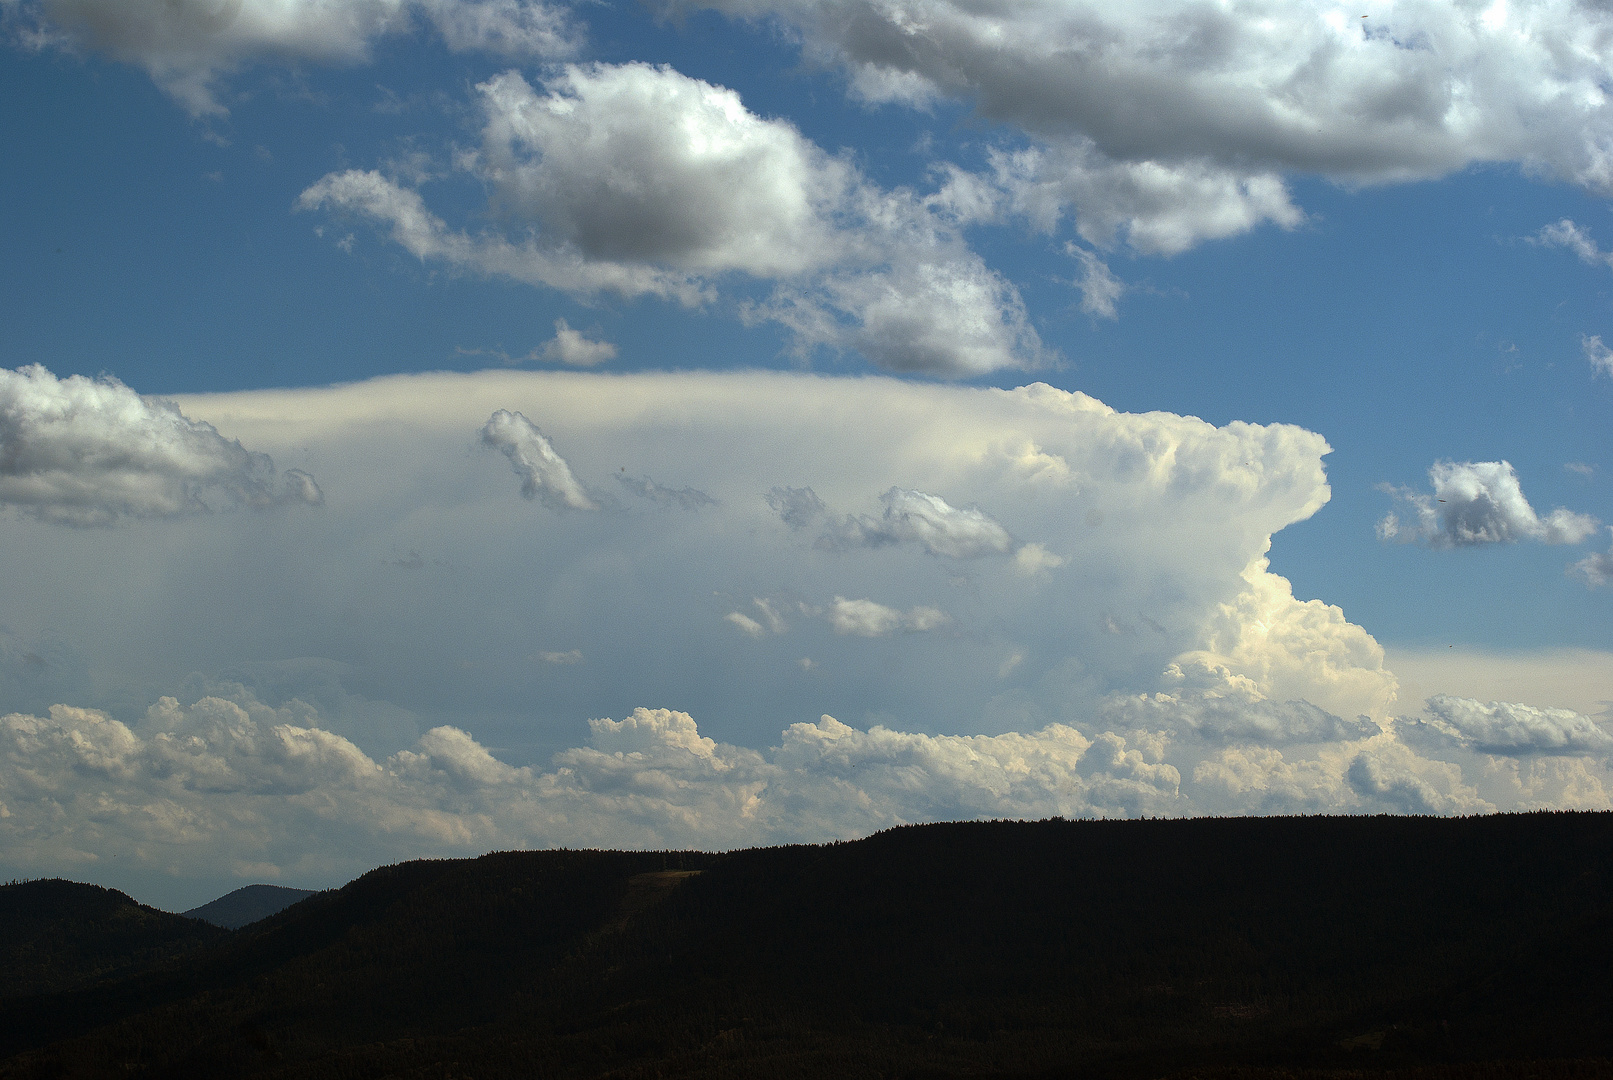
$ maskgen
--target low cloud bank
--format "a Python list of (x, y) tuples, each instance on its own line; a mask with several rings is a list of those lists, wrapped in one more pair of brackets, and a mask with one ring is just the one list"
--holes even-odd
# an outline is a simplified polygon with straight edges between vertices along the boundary
[[(0, 834), (7, 863), (15, 868), (89, 866), (114, 855), (182, 875), (225, 864), (246, 875), (344, 874), (389, 859), (545, 846), (728, 847), (855, 837), (889, 826), (931, 820), (1287, 812), (1467, 813), (1538, 805), (1552, 795), (1606, 808), (1606, 754), (1613, 740), (1595, 723), (1563, 710), (1435, 697), (1413, 743), (1453, 742), (1503, 758), (1470, 759), (1469, 768), (1501, 803), (1486, 798), (1459, 763), (1425, 755), (1365, 722), (1344, 722), (1300, 701), (1268, 707), (1252, 699), (1133, 698), (1114, 703), (1105, 720), (1140, 726), (1123, 731), (1052, 724), (1035, 731), (969, 736), (928, 735), (875, 725), (863, 731), (828, 717), (787, 726), (773, 747), (760, 751), (716, 742), (682, 711), (640, 708), (622, 720), (592, 719), (588, 743), (557, 753), (548, 769), (507, 765), (461, 728), (431, 728), (411, 747), (379, 760), (319, 725), (317, 710), (299, 701), (271, 709), (238, 686), (232, 697), (206, 696), (188, 706), (164, 697), (133, 727), (95, 710), (55, 706), (44, 716), (13, 714), (0, 718)], [(1229, 746), (1183, 757), (1173, 747), (1203, 739)], [(1283, 750), (1257, 743), (1273, 738), (1293, 744)], [(1530, 763), (1543, 753), (1563, 760)]]

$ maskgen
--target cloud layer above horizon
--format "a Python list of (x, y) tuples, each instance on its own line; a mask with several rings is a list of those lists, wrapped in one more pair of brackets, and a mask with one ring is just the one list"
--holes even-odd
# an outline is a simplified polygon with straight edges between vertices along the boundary
[(1613, 591), (1607, 230), (1595, 222), (1613, 194), (1613, 9), (1571, 0), (1408, 0), (1351, 8), (1221, 0), (650, 0), (0, 0), (0, 84), (30, 108), (4, 113), (8, 308), (0, 372), (0, 870), (255, 877), (324, 884), (383, 859), (559, 844), (728, 846), (852, 836), (900, 822), (987, 816), (1408, 812), (1609, 806)]
[[(95, 602), (105, 583), (47, 575), (19, 586), (18, 606), (94, 662), (34, 692), (38, 705), (0, 720), (0, 829), (11, 864), (23, 869), (120, 858), (199, 877), (210, 862), (247, 876), (331, 880), (382, 859), (543, 845), (728, 846), (853, 836), (898, 823), (960, 817), (1301, 812), (1468, 812), (1541, 806), (1607, 807), (1609, 736), (1596, 719), (1563, 709), (1449, 697), (1402, 703), (1377, 643), (1333, 606), (1299, 599), (1265, 564), (1271, 535), (1327, 501), (1323, 439), (1299, 428), (1119, 413), (1086, 396), (1038, 384), (1011, 391), (770, 373), (636, 375), (492, 372), (391, 378), (349, 387), (182, 398), (173, 408), (318, 474), (326, 500), (318, 514), (169, 516), (118, 531), (65, 530), (26, 515), (0, 520), (0, 542), (43, 567), (118, 558), (127, 594), (109, 609)], [(160, 649), (141, 647), (138, 626), (174, 625)], [(231, 657), (303, 658), (241, 666)]]

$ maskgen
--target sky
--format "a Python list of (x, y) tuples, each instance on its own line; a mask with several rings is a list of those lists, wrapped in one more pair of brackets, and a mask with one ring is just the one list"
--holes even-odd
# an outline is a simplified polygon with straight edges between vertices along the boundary
[(1378, 812), (1435, 814), (1611, 807), (1613, 736), (1613, 12), (1575, 3), (1082, 3), (1071, 0), (0, 0), (0, 641), (0, 876), (93, 880), (177, 911), (254, 880), (327, 888), (386, 861), (558, 846), (725, 848), (850, 838), (902, 823), (967, 818)]

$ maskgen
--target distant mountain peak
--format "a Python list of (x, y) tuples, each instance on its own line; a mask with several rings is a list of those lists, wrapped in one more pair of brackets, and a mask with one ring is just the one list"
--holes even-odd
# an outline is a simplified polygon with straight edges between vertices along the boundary
[(240, 888), (210, 902), (182, 913), (186, 917), (198, 919), (226, 929), (236, 929), (264, 919), (305, 898), (314, 894), (315, 890), (300, 889), (266, 884), (254, 884)]

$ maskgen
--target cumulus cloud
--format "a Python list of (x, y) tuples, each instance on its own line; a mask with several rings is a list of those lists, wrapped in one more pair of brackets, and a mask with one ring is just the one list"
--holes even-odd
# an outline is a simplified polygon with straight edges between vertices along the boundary
[(44, 521), (79, 526), (109, 525), (123, 517), (164, 517), (199, 512), (226, 505), (263, 507), (288, 503), (321, 504), (324, 496), (312, 476), (297, 468), (278, 474), (269, 455), (247, 451), (237, 440), (223, 438), (212, 425), (186, 417), (173, 402), (142, 397), (112, 377), (91, 378), (75, 375), (61, 380), (39, 364), (12, 371), (0, 370), (0, 501)]
[(1330, 743), (1367, 738), (1380, 733), (1380, 726), (1364, 715), (1348, 721), (1303, 700), (1272, 701), (1258, 691), (1251, 680), (1232, 676), (1225, 668), (1199, 673), (1199, 680), (1189, 680), (1177, 664), (1167, 671), (1168, 680), (1179, 683), (1195, 681), (1211, 685), (1187, 685), (1171, 692), (1114, 697), (1107, 702), (1101, 714), (1106, 722), (1117, 729), (1163, 730), (1215, 744), (1248, 743), (1270, 746), (1300, 743)]
[(1419, 759), (1403, 747), (1391, 744), (1360, 753), (1352, 759), (1345, 775), (1351, 788), (1368, 805), (1396, 813), (1430, 815), (1491, 811), (1495, 808), (1481, 799), (1473, 787), (1463, 782), (1461, 768), (1452, 763)]
[(881, 637), (897, 632), (924, 632), (946, 624), (951, 621), (947, 614), (933, 607), (919, 606), (905, 612), (883, 605), (866, 598), (850, 600), (836, 596), (825, 614), (835, 633), (865, 637)]
[(586, 338), (582, 333), (571, 328), (563, 318), (555, 321), (556, 336), (542, 347), (541, 354), (544, 358), (574, 366), (591, 367), (616, 357), (618, 349), (612, 343)]
[[(1363, 628), (1348, 621), (1340, 608), (1318, 600), (1298, 601), (1288, 580), (1270, 572), (1268, 560), (1261, 555), (1242, 570), (1243, 589), (1229, 601), (1217, 605), (1198, 630), (1199, 647), (1174, 656), (1160, 678), (1169, 693), (1194, 692), (1253, 703), (1261, 700), (1302, 701), (1343, 717), (1383, 716), (1396, 697), (1397, 680), (1384, 666), (1384, 650)], [(1308, 713), (1303, 729), (1314, 730), (1336, 721), (1338, 737), (1368, 729), (1369, 720), (1329, 720)]]
[(722, 286), (750, 281), (773, 285), (771, 294), (740, 306), (744, 320), (777, 322), (790, 330), (800, 351), (854, 349), (889, 369), (958, 378), (1041, 363), (1044, 352), (1017, 291), (964, 244), (956, 231), (907, 190), (882, 191), (844, 157), (826, 154), (785, 121), (760, 117), (747, 110), (736, 93), (662, 67), (636, 63), (564, 67), (536, 89), (514, 71), (479, 85), (485, 119), (480, 149), (462, 162), (487, 186), (498, 228), (473, 235), (452, 229), (426, 207), (418, 192), (372, 171), (333, 172), (304, 191), (298, 207), (358, 214), (389, 227), (393, 239), (417, 257), (589, 296), (606, 290), (627, 297), (652, 295), (695, 306), (713, 300)]
[(1604, 585), (1613, 579), (1613, 546), (1606, 552), (1594, 552), (1569, 567), (1567, 573), (1582, 580), (1590, 588), (1596, 588)]
[(554, 665), (572, 665), (584, 662), (582, 651), (575, 649), (565, 651), (545, 651), (538, 653), (538, 658), (541, 662)]
[(1409, 738), (1438, 739), (1484, 753), (1519, 756), (1534, 754), (1604, 754), (1613, 750), (1613, 738), (1590, 718), (1567, 709), (1541, 708), (1524, 704), (1493, 701), (1486, 702), (1443, 694), (1432, 697), (1425, 703), (1427, 718), (1399, 718), (1397, 725), (1410, 727)]
[(582, 31), (565, 7), (531, 0), (416, 0), (420, 12), (432, 23), (452, 52), (484, 52), (511, 58), (553, 60), (572, 55), (581, 45)]
[(1138, 250), (1167, 253), (1269, 222), (1289, 227), (1303, 218), (1285, 185), (1288, 175), (1320, 175), (1350, 185), (1438, 178), (1477, 163), (1516, 162), (1606, 196), (1613, 188), (1613, 116), (1604, 95), (1613, 65), (1600, 43), (1613, 25), (1613, 14), (1566, 0), (1466, 6), (1415, 4), (1375, 10), (1367, 20), (1337, 8), (1177, 1), (1139, 6), (1084, 2), (984, 5), (954, 0), (665, 0), (666, 9), (712, 8), (742, 17), (778, 19), (792, 26), (810, 58), (844, 70), (854, 97), (923, 107), (941, 98), (970, 102), (983, 119), (1015, 126), (1030, 140), (1022, 160), (1005, 160), (980, 179), (996, 193), (972, 201), (1045, 223), (1070, 207), (1082, 237), (1101, 245), (1122, 237)]
[(1576, 544), (1586, 539), (1599, 527), (1596, 519), (1559, 507), (1541, 519), (1525, 498), (1512, 465), (1502, 462), (1438, 462), (1428, 470), (1435, 491), (1432, 497), (1407, 489), (1384, 485), (1380, 487), (1408, 505), (1416, 515), (1416, 524), (1403, 524), (1396, 513), (1387, 514), (1376, 527), (1380, 539), (1421, 543), (1434, 548), (1463, 547), (1530, 540), (1550, 544)]
[(501, 409), (491, 415), (479, 434), (484, 445), (497, 449), (509, 459), (514, 470), (522, 480), (521, 493), (528, 499), (536, 498), (553, 509), (595, 510), (600, 509), (573, 474), (570, 467), (536, 426), (521, 413)]
[[(463, 855), (498, 848), (581, 846), (724, 848), (853, 837), (903, 823), (974, 818), (1175, 815), (1210, 812), (1474, 813), (1496, 810), (1456, 763), (1420, 755), (1385, 731), (1336, 743), (1308, 756), (1272, 747), (1212, 724), (1200, 732), (1224, 744), (1184, 770), (1165, 757), (1180, 736), (1048, 725), (1034, 731), (962, 736), (847, 725), (830, 716), (786, 725), (764, 750), (739, 747), (704, 736), (691, 714), (640, 707), (622, 719), (591, 719), (586, 741), (556, 753), (547, 767), (508, 765), (463, 728), (438, 725), (390, 756), (374, 756), (322, 726), (319, 712), (301, 703), (273, 709), (239, 688), (189, 704), (165, 696), (130, 725), (97, 710), (58, 705), (43, 713), (0, 716), (0, 836), (9, 866), (22, 870), (76, 866), (80, 874), (114, 854), (127, 864), (197, 877), (232, 868), (241, 875), (330, 880), (397, 858)], [(1606, 771), (1583, 755), (1607, 751), (1608, 735), (1574, 713), (1446, 698), (1429, 702), (1445, 740), (1504, 755), (1475, 768), (1474, 780), (1509, 797), (1504, 805), (1607, 806)], [(1292, 710), (1282, 722), (1312, 723)]]
[(895, 824), (960, 818), (1163, 812), (1179, 804), (1180, 773), (1111, 733), (1092, 740), (1066, 725), (994, 736), (936, 736), (875, 727), (861, 731), (832, 718), (790, 725), (769, 751), (749, 750), (705, 738), (686, 712), (640, 708), (622, 720), (593, 719), (587, 744), (557, 753), (550, 770), (506, 765), (462, 729), (431, 728), (410, 748), (378, 760), (317, 724), (317, 717), (269, 708), (249, 696), (203, 698), (188, 706), (164, 697), (133, 727), (97, 711), (57, 705), (46, 715), (0, 716), (0, 829), (10, 865), (25, 867), (91, 863), (111, 855), (193, 874), (233, 865), (242, 873), (341, 874), (395, 858), (459, 854), (503, 847), (595, 846), (734, 846), (857, 836)]
[(533, 0), (23, 0), (9, 5), (12, 17), (27, 28), (21, 40), (31, 45), (91, 49), (144, 68), (156, 83), (194, 116), (222, 116), (228, 112), (219, 99), (225, 76), (258, 62), (349, 64), (367, 63), (373, 46), (381, 37), (412, 32), (420, 19), (433, 26), (452, 51), (484, 51), (503, 56), (551, 60), (571, 55), (581, 45), (581, 29), (564, 8)]

